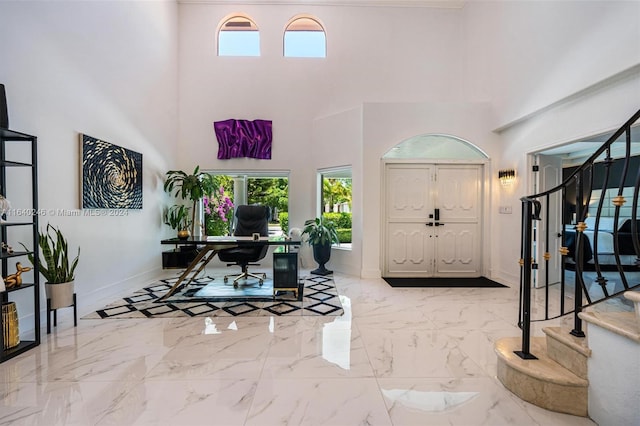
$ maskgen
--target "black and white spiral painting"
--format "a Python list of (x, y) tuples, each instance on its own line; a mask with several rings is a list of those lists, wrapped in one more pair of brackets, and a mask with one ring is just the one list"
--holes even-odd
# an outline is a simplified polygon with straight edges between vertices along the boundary
[(82, 202), (81, 207), (87, 209), (142, 209), (142, 154), (87, 135), (81, 134), (81, 150), (82, 172), (81, 186)]

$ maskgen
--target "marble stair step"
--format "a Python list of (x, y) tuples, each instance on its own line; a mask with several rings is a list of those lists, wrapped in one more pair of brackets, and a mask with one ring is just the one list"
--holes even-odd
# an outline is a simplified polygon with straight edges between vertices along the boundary
[(530, 347), (530, 352), (539, 359), (533, 360), (524, 360), (514, 353), (522, 348), (521, 337), (507, 337), (498, 340), (495, 345), (495, 350), (498, 360), (497, 368), (498, 378), (504, 386), (520, 398), (537, 406), (553, 411), (586, 417), (588, 408), (588, 381), (584, 378), (578, 376), (552, 359), (547, 353), (547, 337), (532, 337)]
[(587, 337), (577, 337), (570, 334), (571, 329), (564, 327), (546, 327), (542, 329), (546, 336), (546, 341), (547, 347), (546, 354), (554, 361), (583, 379), (587, 379), (587, 363), (588, 359), (591, 355), (591, 351), (588, 346), (588, 341)]

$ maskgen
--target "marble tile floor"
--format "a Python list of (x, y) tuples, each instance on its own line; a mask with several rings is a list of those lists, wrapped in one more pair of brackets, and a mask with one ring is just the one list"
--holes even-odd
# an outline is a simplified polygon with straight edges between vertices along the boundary
[[(345, 312), (341, 317), (239, 317), (139, 319), (81, 319), (76, 329), (69, 320), (62, 318), (50, 336), (43, 333), (42, 345), (0, 365), (0, 425), (326, 425), (335, 426), (368, 425), (545, 425), (595, 425), (590, 419), (548, 411), (524, 402), (505, 389), (496, 377), (496, 357), (492, 343), (501, 337), (518, 336), (518, 288), (391, 288), (381, 279), (363, 279), (334, 274)], [(533, 334), (542, 335), (541, 328), (552, 324), (534, 324)]]

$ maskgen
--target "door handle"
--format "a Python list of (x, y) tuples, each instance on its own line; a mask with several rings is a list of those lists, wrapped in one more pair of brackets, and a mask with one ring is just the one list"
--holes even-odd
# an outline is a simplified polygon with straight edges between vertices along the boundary
[(429, 222), (424, 225), (428, 226), (433, 226), (434, 225), (433, 222)]
[(436, 221), (435, 226), (446, 226), (444, 225), (446, 224), (437, 222)]

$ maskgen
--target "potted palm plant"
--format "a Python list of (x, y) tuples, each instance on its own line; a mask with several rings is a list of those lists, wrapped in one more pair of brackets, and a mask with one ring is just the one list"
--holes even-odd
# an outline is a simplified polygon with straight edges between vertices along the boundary
[[(69, 255), (68, 243), (61, 231), (48, 223), (45, 232), (39, 232), (38, 242), (40, 253), (38, 261), (39, 271), (45, 278), (45, 289), (47, 297), (51, 303), (50, 308), (53, 310), (73, 305), (73, 301), (75, 274), (75, 270), (78, 264), (80, 252), (80, 246), (75, 258), (71, 259)], [(29, 254), (28, 258), (35, 267), (35, 260), (33, 254)], [(29, 251), (28, 247), (21, 243), (25, 250)]]
[(324, 266), (330, 259), (332, 244), (339, 244), (339, 239), (335, 223), (320, 216), (310, 220), (305, 221), (302, 236), (306, 236), (306, 241), (313, 247), (314, 260), (318, 263), (319, 267), (310, 273), (320, 275), (327, 275), (333, 273)]
[(164, 183), (164, 188), (165, 192), (172, 193), (176, 197), (186, 200), (192, 201), (191, 224), (191, 235), (194, 235), (194, 228), (196, 224), (195, 216), (196, 212), (197, 202), (205, 196), (210, 196), (216, 189), (215, 181), (212, 175), (205, 172), (200, 171), (199, 166), (196, 166), (193, 173), (189, 174), (180, 170), (171, 170), (166, 173), (166, 179)]
[(177, 231), (178, 238), (183, 239), (187, 239), (190, 234), (189, 230), (191, 222), (189, 212), (190, 208), (183, 205), (173, 205), (165, 210), (164, 215), (164, 223)]

